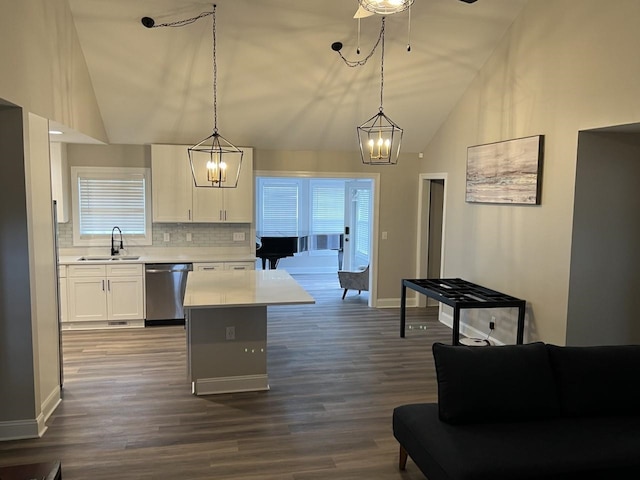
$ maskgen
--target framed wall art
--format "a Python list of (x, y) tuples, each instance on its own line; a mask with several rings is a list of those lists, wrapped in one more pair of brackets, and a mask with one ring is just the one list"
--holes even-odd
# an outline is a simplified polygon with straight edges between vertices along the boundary
[(472, 203), (484, 203), (540, 205), (544, 135), (533, 136), (481, 145), (468, 147), (467, 156), (466, 195), (466, 201)]

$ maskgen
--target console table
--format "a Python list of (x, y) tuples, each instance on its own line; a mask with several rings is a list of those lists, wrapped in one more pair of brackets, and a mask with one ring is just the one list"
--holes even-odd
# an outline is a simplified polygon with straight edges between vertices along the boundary
[(524, 338), (524, 330), (526, 301), (481, 286), (458, 278), (450, 279), (403, 279), (401, 295), (400, 337), (405, 338), (406, 312), (406, 289), (409, 288), (449, 306), (453, 307), (453, 326), (452, 345), (458, 345), (459, 339), (460, 310), (465, 309), (492, 308), (501, 308), (514, 307), (518, 308), (518, 317), (516, 343), (522, 345)]

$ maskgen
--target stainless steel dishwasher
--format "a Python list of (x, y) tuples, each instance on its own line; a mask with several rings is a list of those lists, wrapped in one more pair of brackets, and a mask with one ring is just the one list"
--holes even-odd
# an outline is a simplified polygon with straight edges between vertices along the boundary
[(146, 316), (145, 325), (169, 325), (184, 324), (184, 317), (183, 302), (188, 272), (192, 270), (192, 264), (188, 263), (180, 264), (146, 264), (145, 269), (146, 297)]

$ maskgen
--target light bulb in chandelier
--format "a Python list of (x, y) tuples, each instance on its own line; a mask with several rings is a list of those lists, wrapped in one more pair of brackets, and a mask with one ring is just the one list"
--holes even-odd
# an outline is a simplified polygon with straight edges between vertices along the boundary
[(227, 167), (226, 163), (218, 158), (213, 158), (206, 163), (207, 174), (207, 181), (217, 184), (222, 183), (227, 181)]
[(390, 159), (391, 147), (392, 142), (390, 138), (385, 138), (382, 133), (383, 132), (379, 131), (377, 140), (370, 138), (368, 142), (369, 152), (369, 162), (365, 163), (388, 163)]

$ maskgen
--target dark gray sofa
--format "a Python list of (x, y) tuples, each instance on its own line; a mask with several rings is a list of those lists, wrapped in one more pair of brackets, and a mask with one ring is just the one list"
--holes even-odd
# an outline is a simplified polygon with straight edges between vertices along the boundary
[(400, 468), (404, 470), (408, 454), (429, 480), (525, 480), (529, 479), (578, 480), (605, 479), (609, 480), (640, 479), (640, 346), (562, 347), (540, 343), (521, 345), (482, 347), (451, 346), (437, 343), (433, 347), (438, 383), (438, 402), (398, 406), (393, 413), (393, 434), (400, 444)]

